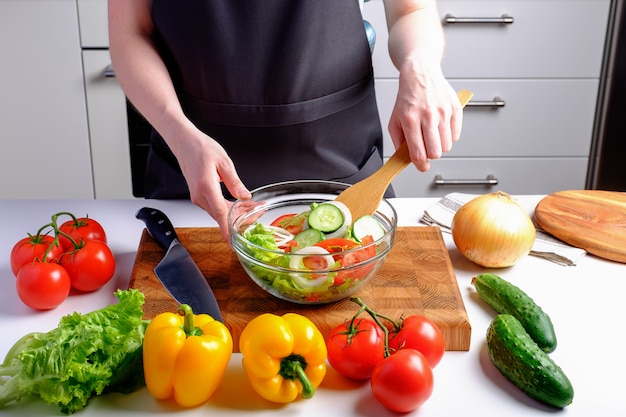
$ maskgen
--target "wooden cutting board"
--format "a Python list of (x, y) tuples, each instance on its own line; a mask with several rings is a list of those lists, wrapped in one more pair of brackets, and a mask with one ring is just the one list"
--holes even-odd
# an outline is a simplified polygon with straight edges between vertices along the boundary
[[(440, 327), (444, 335), (446, 350), (468, 351), (470, 343), (471, 328), (448, 253), (439, 229), (435, 227), (400, 227), (397, 232), (395, 243), (378, 275), (358, 292), (358, 296), (370, 306), (379, 312), (393, 318), (398, 318), (402, 315), (422, 314), (434, 320)], [(246, 324), (257, 315), (268, 312), (280, 315), (289, 312), (295, 312), (310, 318), (326, 337), (332, 328), (350, 318), (358, 311), (358, 305), (348, 300), (322, 305), (301, 305), (281, 300), (265, 292), (247, 276), (236, 256), (222, 238), (218, 228), (176, 228), (179, 239), (188, 250), (207, 279), (216, 296), (226, 325), (232, 333), (235, 351), (239, 351), (238, 344), (239, 337)], [(165, 253), (144, 229), (140, 242), (129, 286), (140, 290), (147, 296), (144, 306), (145, 318), (150, 319), (160, 312), (177, 310), (178, 304), (167, 292), (152, 272)]]
[(543, 198), (537, 205), (534, 215), (538, 225), (548, 233), (569, 244), (584, 249), (594, 255), (611, 260), (626, 263), (626, 193), (597, 190), (569, 190), (553, 193)]

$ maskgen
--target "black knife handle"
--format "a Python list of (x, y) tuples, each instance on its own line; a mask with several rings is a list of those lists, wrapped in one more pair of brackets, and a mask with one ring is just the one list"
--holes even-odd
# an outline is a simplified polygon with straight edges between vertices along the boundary
[(174, 227), (168, 217), (161, 211), (155, 208), (143, 207), (136, 212), (136, 218), (141, 220), (144, 222), (149, 233), (163, 249), (168, 249), (170, 245), (177, 237)]

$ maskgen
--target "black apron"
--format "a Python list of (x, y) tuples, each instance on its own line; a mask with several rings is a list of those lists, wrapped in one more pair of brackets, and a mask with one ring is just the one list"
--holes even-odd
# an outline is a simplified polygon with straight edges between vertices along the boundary
[[(382, 165), (382, 131), (376, 103), (370, 50), (357, 0), (153, 0), (152, 17), (156, 30), (157, 45), (171, 76), (184, 112), (195, 125), (222, 145), (234, 162), (239, 176), (249, 189), (280, 181), (304, 179), (322, 179), (353, 183), (368, 176)], [(174, 156), (158, 133), (153, 132), (150, 152), (148, 157), (145, 189), (147, 198), (189, 198), (188, 187)]]

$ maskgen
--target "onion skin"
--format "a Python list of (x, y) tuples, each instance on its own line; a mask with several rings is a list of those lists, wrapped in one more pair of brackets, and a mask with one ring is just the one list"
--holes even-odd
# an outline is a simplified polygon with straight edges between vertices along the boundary
[(452, 221), (451, 230), (455, 245), (464, 256), (480, 266), (492, 268), (500, 268), (512, 266), (529, 254), (534, 242), (536, 234), (536, 229), (530, 217), (523, 208), (506, 193), (499, 191), (477, 197), (463, 205), (455, 214)]

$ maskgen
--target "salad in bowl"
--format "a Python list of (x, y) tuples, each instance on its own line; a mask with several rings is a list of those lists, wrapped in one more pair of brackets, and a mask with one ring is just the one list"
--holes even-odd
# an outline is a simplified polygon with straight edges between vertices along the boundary
[(397, 226), (396, 212), (388, 201), (383, 200), (375, 213), (354, 219), (346, 206), (333, 199), (349, 185), (331, 181), (294, 181), (269, 185), (253, 191), (251, 200), (237, 200), (228, 213), (231, 245), (244, 269), (254, 282), (271, 294), (279, 298), (297, 303), (316, 304), (337, 301), (351, 296), (376, 275), (393, 245)]

